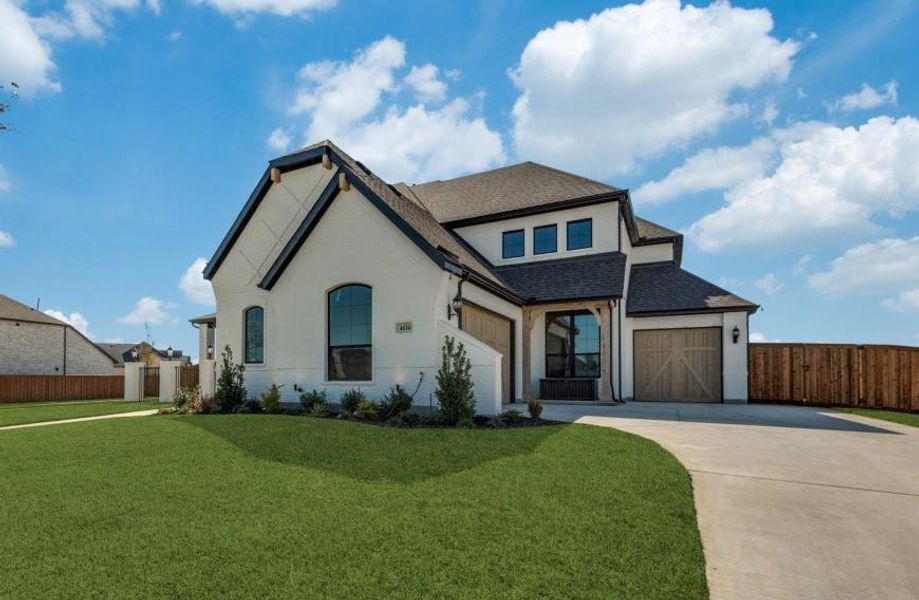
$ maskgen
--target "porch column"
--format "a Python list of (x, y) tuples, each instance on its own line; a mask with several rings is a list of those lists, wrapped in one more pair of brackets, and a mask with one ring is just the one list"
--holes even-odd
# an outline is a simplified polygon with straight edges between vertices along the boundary
[(199, 364), (204, 361), (212, 358), (208, 353), (209, 342), (211, 326), (209, 323), (201, 323), (199, 326)]
[(532, 330), (535, 320), (534, 309), (524, 307), (522, 311), (522, 322), (523, 326), (522, 339), (522, 397), (524, 401), (528, 401), (536, 397), (531, 388), (532, 388), (531, 374)]
[(599, 307), (599, 322), (601, 330), (600, 340), (601, 380), (599, 383), (598, 398), (600, 402), (613, 402), (613, 394), (611, 380), (611, 367), (612, 345), (613, 342), (611, 334), (611, 311), (608, 303)]

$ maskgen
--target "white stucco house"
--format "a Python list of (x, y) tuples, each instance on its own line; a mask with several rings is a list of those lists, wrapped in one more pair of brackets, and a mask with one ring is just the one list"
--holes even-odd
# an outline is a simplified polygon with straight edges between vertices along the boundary
[(496, 413), (506, 403), (529, 399), (597, 401), (642, 400), (746, 402), (748, 317), (758, 306), (682, 269), (683, 235), (635, 216), (628, 191), (530, 162), (448, 180), (412, 185), (387, 183), (326, 140), (272, 161), (204, 271), (216, 293), (216, 313), (193, 321), (200, 330), (202, 358), (228, 344), (245, 366), (248, 391), (253, 396), (272, 383), (283, 384), (284, 401), (295, 402), (299, 389), (326, 389), (332, 402), (348, 388), (358, 387), (377, 399), (397, 382), (413, 393), (417, 406), (431, 405), (443, 337), (452, 335), (464, 343), (471, 357), (479, 412)]

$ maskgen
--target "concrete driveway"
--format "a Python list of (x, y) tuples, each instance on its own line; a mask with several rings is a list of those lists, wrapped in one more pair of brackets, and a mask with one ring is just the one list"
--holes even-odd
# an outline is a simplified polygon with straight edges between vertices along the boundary
[(613, 427), (654, 440), (677, 456), (692, 475), (711, 598), (792, 598), (799, 599), (884, 598), (919, 598), (919, 429), (821, 409), (782, 406), (631, 403), (618, 406), (546, 405), (545, 418)]

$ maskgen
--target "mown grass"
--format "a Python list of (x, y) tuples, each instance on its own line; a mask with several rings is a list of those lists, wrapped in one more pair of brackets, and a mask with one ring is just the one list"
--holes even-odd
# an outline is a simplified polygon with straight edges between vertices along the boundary
[(915, 413), (909, 413), (879, 409), (861, 408), (839, 408), (840, 411), (858, 415), (892, 422), (915, 427), (919, 427), (919, 414)]
[(12, 425), (51, 421), (136, 411), (159, 407), (156, 402), (127, 402), (120, 400), (111, 401), (85, 401), (38, 403), (18, 403), (0, 404), (0, 427)]
[(652, 442), (614, 430), (581, 425), (495, 430), (390, 429), (356, 423), (285, 416), (236, 415), (228, 416), (163, 416), (76, 424), (7, 432), (0, 435), (0, 522), (5, 523), (0, 542), (0, 597), (454, 598), (702, 598), (707, 596), (703, 559), (688, 474), (674, 458)]

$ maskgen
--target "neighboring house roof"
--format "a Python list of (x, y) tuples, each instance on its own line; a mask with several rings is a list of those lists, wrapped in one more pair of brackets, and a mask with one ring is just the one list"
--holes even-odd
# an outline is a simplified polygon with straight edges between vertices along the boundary
[(665, 313), (722, 312), (728, 310), (744, 310), (752, 313), (758, 306), (682, 269), (675, 264), (669, 262), (636, 265), (631, 268), (626, 313), (631, 316)]
[(30, 307), (0, 293), (0, 319), (5, 320), (36, 323), (64, 327), (72, 331), (83, 338), (92, 346), (109, 358), (115, 363), (116, 361), (106, 352), (86, 336), (70, 324), (50, 316), (36, 309)]
[(495, 270), (504, 281), (529, 303), (533, 303), (592, 298), (618, 298), (622, 296), (626, 261), (626, 256), (618, 251), (552, 260), (545, 260), (514, 265), (498, 267)]
[(556, 203), (582, 198), (625, 193), (621, 189), (533, 162), (526, 162), (444, 181), (439, 180), (411, 186), (401, 183), (395, 185), (400, 191), (407, 190), (425, 206), (439, 222), (449, 224), (459, 221), (481, 217), (493, 217), (502, 213), (532, 208), (544, 209)]
[(203, 315), (190, 319), (190, 322), (194, 324), (211, 323), (216, 323), (216, 312)]
[(67, 326), (67, 323), (52, 317), (36, 309), (30, 307), (0, 293), (0, 319), (47, 324), (61, 326)]
[(136, 344), (110, 343), (100, 343), (96, 345), (116, 362), (117, 366), (124, 366), (126, 359), (126, 354), (132, 349), (138, 345)]

